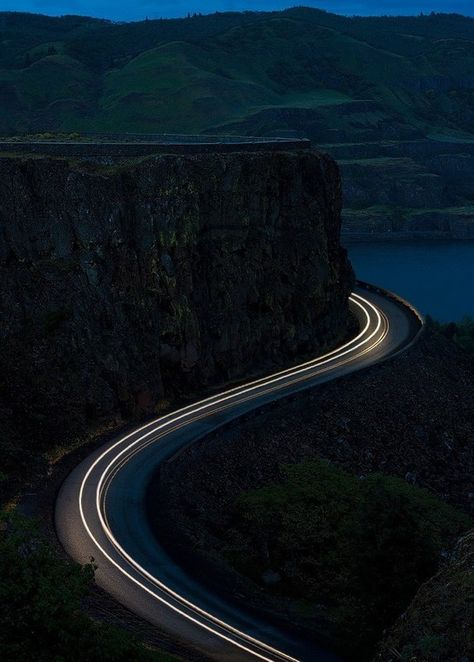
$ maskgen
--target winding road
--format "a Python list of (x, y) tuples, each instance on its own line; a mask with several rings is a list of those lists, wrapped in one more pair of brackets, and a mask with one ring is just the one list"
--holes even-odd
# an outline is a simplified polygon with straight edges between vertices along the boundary
[(359, 284), (350, 299), (350, 305), (360, 324), (360, 331), (356, 337), (333, 351), (305, 363), (217, 394), (150, 422), (100, 448), (79, 465), (66, 479), (57, 498), (55, 516), (57, 533), (64, 548), (77, 562), (86, 563), (93, 557), (98, 567), (96, 582), (124, 605), (153, 624), (168, 631), (208, 658), (218, 660), (278, 660), (333, 661), (339, 658), (312, 642), (308, 642), (243, 608), (241, 604), (212, 593), (197, 577), (188, 575), (168, 554), (148, 521), (145, 505), (146, 489), (153, 475), (163, 463), (170, 462), (186, 446), (226, 423), (264, 404), (366, 367), (390, 357), (405, 349), (416, 340), (423, 326), (422, 318), (413, 307), (391, 294), (370, 286)]

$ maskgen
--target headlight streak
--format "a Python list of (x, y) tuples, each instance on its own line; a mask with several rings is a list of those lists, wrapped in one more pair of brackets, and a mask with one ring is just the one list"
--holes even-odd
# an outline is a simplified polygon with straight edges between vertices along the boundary
[[(298, 662), (296, 659), (249, 635), (228, 624), (194, 604), (152, 575), (138, 563), (123, 549), (114, 536), (109, 525), (105, 511), (105, 501), (110, 483), (122, 467), (136, 454), (152, 443), (156, 443), (164, 436), (195, 421), (255, 398), (287, 387), (297, 382), (307, 380), (346, 364), (363, 355), (374, 350), (387, 336), (389, 328), (388, 320), (371, 302), (354, 293), (350, 298), (351, 302), (362, 310), (366, 319), (364, 327), (356, 337), (335, 350), (299, 365), (210, 397), (154, 420), (126, 435), (102, 453), (89, 468), (82, 481), (79, 493), (79, 509), (82, 522), (89, 537), (107, 560), (131, 581), (155, 599), (196, 625), (258, 658), (271, 662), (276, 658), (290, 662)], [(155, 586), (180, 605), (176, 605), (141, 582), (118, 563), (101, 545), (92, 533), (86, 518), (83, 506), (83, 496), (87, 481), (98, 464), (115, 449), (131, 437), (151, 427), (152, 428), (116, 453), (101, 474), (96, 490), (96, 511), (102, 530), (115, 550), (135, 572)], [(362, 340), (372, 323), (372, 316), (377, 322), (368, 337)], [(195, 614), (188, 613), (182, 609), (186, 608)], [(348, 357), (341, 361), (337, 361), (344, 356)], [(255, 646), (257, 650), (248, 647)]]
[[(145, 449), (150, 445), (155, 443), (165, 436), (180, 429), (189, 423), (197, 421), (226, 410), (229, 405), (224, 406), (205, 412), (174, 427), (168, 429), (156, 437), (152, 437), (151, 439), (137, 447), (115, 464), (115, 459), (108, 467), (109, 470), (106, 476), (101, 490), (102, 506), (101, 510), (107, 523), (107, 516), (105, 506), (108, 489), (114, 478), (123, 466), (138, 453)], [(353, 358), (358, 358), (370, 352), (382, 342), (388, 333), (388, 321), (385, 315), (381, 313), (387, 325), (379, 339), (372, 345), (362, 351), (357, 353)], [(325, 368), (316, 373), (319, 375), (346, 364), (348, 361), (341, 361)], [(284, 387), (289, 386), (295, 383), (314, 378), (315, 374), (310, 374), (306, 377), (300, 378), (285, 382)], [(258, 393), (258, 395), (265, 395), (274, 391), (281, 390), (283, 387), (277, 386)], [(250, 396), (238, 400), (238, 404), (246, 402), (254, 398), (256, 396)], [(107, 525), (107, 530), (111, 531), (111, 527)], [(115, 466), (109, 469), (113, 463)]]

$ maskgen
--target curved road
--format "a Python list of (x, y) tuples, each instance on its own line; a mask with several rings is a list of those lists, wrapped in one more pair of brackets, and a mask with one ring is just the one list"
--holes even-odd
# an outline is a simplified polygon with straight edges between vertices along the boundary
[(171, 461), (184, 447), (225, 423), (268, 402), (369, 366), (397, 353), (415, 340), (422, 326), (422, 319), (411, 306), (373, 288), (358, 287), (351, 297), (350, 304), (360, 323), (360, 332), (356, 337), (334, 351), (300, 365), (215, 395), (148, 423), (121, 438), (108, 443), (90, 456), (71, 473), (63, 485), (57, 499), (55, 516), (57, 533), (66, 551), (78, 562), (87, 563), (92, 556), (98, 566), (96, 582), (127, 607), (153, 624), (158, 625), (212, 660), (284, 660), (333, 661), (339, 658), (313, 643), (305, 641), (234, 603), (212, 593), (194, 577), (188, 576), (167, 553), (151, 529), (146, 515), (145, 496), (147, 485), (162, 463)]

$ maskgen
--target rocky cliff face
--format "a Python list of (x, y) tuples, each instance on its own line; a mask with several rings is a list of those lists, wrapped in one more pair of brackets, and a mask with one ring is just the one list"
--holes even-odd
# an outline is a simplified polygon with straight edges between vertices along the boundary
[(344, 184), (344, 198), (343, 231), (347, 238), (360, 239), (386, 239), (438, 238), (469, 239), (474, 238), (474, 223), (473, 148), (471, 144), (423, 140), (411, 141), (366, 143), (327, 146), (328, 152), (338, 159)]
[(128, 415), (152, 408), (159, 398), (193, 391), (324, 348), (347, 333), (348, 315), (347, 298), (354, 276), (339, 242), (341, 196), (339, 175), (332, 159), (310, 152), (182, 156), (161, 155), (126, 165), (105, 165), (57, 159), (0, 158), (0, 310), (1, 314), (0, 395), (7, 418), (18, 421), (35, 420), (37, 438), (51, 434), (51, 427), (60, 423), (64, 432), (82, 421), (113, 411)]

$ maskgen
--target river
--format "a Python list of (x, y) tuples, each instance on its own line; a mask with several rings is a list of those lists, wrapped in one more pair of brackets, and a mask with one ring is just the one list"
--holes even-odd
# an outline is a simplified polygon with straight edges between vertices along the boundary
[(474, 317), (474, 241), (421, 241), (417, 242), (363, 242), (345, 243), (358, 278), (387, 288), (410, 300), (424, 314), (428, 314), (440, 321), (458, 321), (467, 316)]

